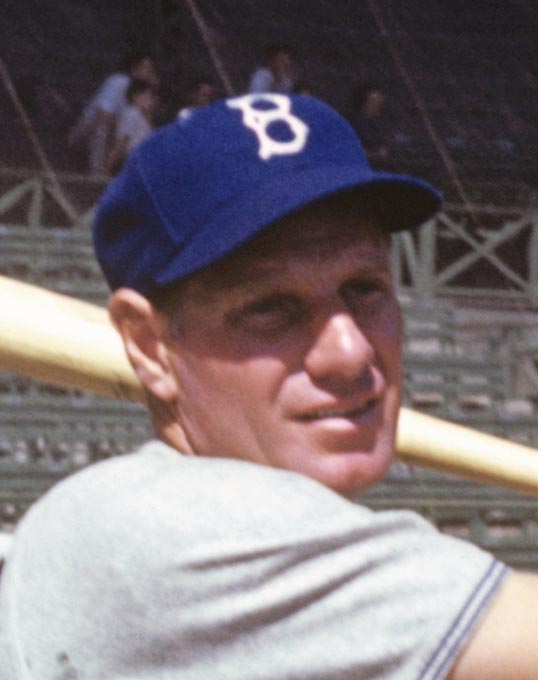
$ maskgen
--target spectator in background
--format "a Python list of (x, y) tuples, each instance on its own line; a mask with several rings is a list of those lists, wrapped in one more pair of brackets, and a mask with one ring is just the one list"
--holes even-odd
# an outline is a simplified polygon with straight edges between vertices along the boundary
[(178, 118), (183, 119), (187, 118), (196, 109), (207, 105), (213, 102), (216, 97), (216, 90), (210, 79), (205, 77), (198, 77), (192, 81), (187, 89), (184, 105), (178, 112)]
[(80, 118), (70, 132), (68, 141), (71, 146), (82, 145), (87, 157), (87, 168), (93, 174), (103, 174), (113, 138), (115, 128), (128, 104), (126, 96), (127, 90), (132, 79), (136, 79), (144, 81), (155, 87), (159, 84), (153, 57), (145, 52), (138, 52), (127, 55), (124, 60), (122, 70), (112, 74), (106, 78), (85, 108)]
[(358, 85), (352, 93), (348, 115), (348, 120), (361, 140), (369, 161), (376, 168), (387, 168), (390, 164), (390, 152), (387, 139), (386, 121), (384, 115), (385, 94), (381, 86), (373, 82), (366, 82)]
[(248, 89), (249, 93), (265, 93), (269, 92), (286, 93), (290, 93), (294, 91), (298, 78), (292, 50), (286, 46), (279, 46), (273, 45), (267, 50), (266, 61), (266, 65), (262, 66), (255, 70), (251, 76)]
[(138, 144), (150, 134), (154, 127), (154, 116), (156, 105), (156, 99), (153, 86), (146, 81), (136, 79), (131, 81), (127, 89), (126, 98), (128, 104), (121, 114), (116, 127), (114, 139), (106, 163), (105, 167), (108, 174), (116, 174), (121, 167), (127, 156)]

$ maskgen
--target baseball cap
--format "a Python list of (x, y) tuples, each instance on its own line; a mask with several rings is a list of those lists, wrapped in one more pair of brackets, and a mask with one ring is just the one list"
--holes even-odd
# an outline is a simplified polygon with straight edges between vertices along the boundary
[(360, 189), (356, 199), (373, 203), (379, 216), (377, 223), (389, 233), (419, 226), (440, 208), (441, 198), (438, 192), (424, 181), (404, 175), (373, 170), (353, 129), (344, 118), (328, 105), (308, 95), (254, 94), (220, 100), (213, 104), (193, 111), (188, 117), (161, 127), (133, 151), (121, 172), (108, 186), (99, 202), (94, 223), (94, 244), (97, 258), (111, 288), (130, 287), (144, 294), (177, 281), (224, 257), (285, 216), (325, 197), (353, 188)]

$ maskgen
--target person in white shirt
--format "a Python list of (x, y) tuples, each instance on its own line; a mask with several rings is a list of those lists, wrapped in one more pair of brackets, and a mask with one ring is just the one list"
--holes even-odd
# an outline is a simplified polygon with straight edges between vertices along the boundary
[(291, 48), (284, 46), (275, 46), (270, 47), (267, 51), (266, 61), (266, 65), (260, 67), (253, 72), (250, 79), (248, 89), (248, 93), (267, 93), (271, 92), (282, 93), (290, 93), (294, 91), (297, 80), (297, 75)]
[(123, 111), (118, 121), (112, 146), (107, 158), (106, 169), (108, 174), (114, 174), (118, 171), (130, 152), (154, 130), (153, 120), (156, 106), (156, 98), (153, 86), (148, 82), (141, 80), (132, 80), (127, 90), (126, 97), (128, 105)]
[(108, 76), (85, 107), (81, 116), (69, 133), (68, 142), (71, 146), (82, 146), (86, 156), (87, 168), (92, 175), (104, 175), (106, 171), (106, 164), (115, 129), (121, 116), (128, 105), (126, 93), (132, 79), (142, 80), (156, 87), (158, 83), (158, 78), (153, 58), (150, 54), (143, 52), (128, 55), (125, 59), (121, 70)]
[(204, 77), (200, 77), (191, 82), (187, 89), (184, 105), (180, 109), (177, 115), (180, 120), (188, 117), (195, 110), (211, 103), (216, 97), (216, 93), (215, 88), (210, 79)]

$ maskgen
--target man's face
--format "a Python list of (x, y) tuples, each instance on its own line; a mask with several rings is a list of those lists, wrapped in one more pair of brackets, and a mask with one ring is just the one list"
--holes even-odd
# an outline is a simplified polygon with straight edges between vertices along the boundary
[(274, 71), (278, 73), (284, 73), (288, 71), (291, 67), (292, 63), (291, 55), (286, 51), (278, 51), (273, 57), (272, 63)]
[(135, 97), (134, 102), (137, 107), (150, 119), (151, 119), (156, 107), (156, 99), (153, 90), (149, 89), (141, 92)]
[(158, 80), (154, 63), (152, 57), (144, 57), (139, 63), (135, 65), (130, 74), (132, 78), (137, 78), (154, 85), (157, 84), (157, 80)]
[(170, 361), (180, 391), (175, 408), (192, 454), (238, 458), (302, 473), (347, 496), (380, 480), (391, 462), (400, 398), (401, 368), (401, 319), (389, 265), (389, 247), (386, 238), (348, 210), (338, 215), (318, 207), (289, 218), (232, 256), (187, 280), (181, 296), (179, 329), (169, 341)]
[(380, 115), (382, 112), (385, 98), (383, 92), (376, 90), (372, 90), (368, 95), (365, 108), (368, 115), (375, 117)]
[(192, 106), (197, 107), (201, 107), (209, 104), (213, 101), (214, 95), (214, 91), (212, 86), (208, 83), (201, 83), (198, 87), (194, 92), (192, 98)]

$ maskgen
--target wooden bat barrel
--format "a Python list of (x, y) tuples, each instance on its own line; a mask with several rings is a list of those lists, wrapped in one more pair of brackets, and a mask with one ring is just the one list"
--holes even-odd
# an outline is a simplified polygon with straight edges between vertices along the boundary
[(107, 311), (103, 308), (31, 285), (0, 276), (0, 369), (37, 379), (90, 391), (100, 395), (136, 401), (144, 399), (142, 389), (126, 357), (120, 337), (110, 323)]

